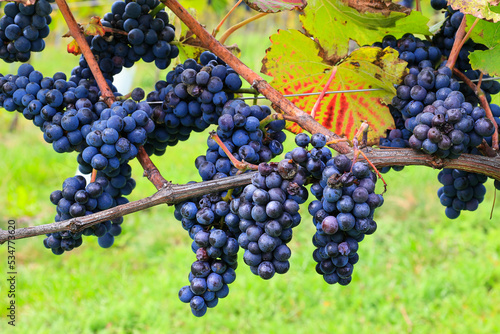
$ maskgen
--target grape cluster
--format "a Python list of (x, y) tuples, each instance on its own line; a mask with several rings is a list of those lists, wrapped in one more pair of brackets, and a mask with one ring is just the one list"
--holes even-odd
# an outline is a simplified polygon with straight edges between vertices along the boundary
[(58, 72), (52, 77), (45, 77), (28, 64), (23, 64), (19, 67), (17, 75), (0, 76), (0, 105), (9, 111), (20, 111), (26, 119), (30, 120), (43, 131), (45, 141), (52, 144), (55, 151), (59, 153), (84, 150), (86, 130), (90, 128), (90, 124), (99, 118), (94, 110), (99, 104), (105, 105), (98, 102), (99, 96), (99, 90), (88, 82), (84, 81), (79, 85), (71, 81), (67, 81), (64, 73)]
[(211, 124), (217, 124), (217, 120), (221, 116), (224, 105), (234, 97), (234, 92), (240, 89), (242, 83), (235, 71), (221, 61), (213, 54), (207, 51), (200, 56), (201, 65), (192, 59), (188, 59), (167, 74), (166, 81), (160, 81), (155, 84), (155, 91), (148, 94), (147, 101), (151, 103), (157, 102), (162, 103), (154, 108), (152, 117), (157, 126), (154, 132), (150, 134), (145, 149), (150, 154), (163, 155), (167, 146), (173, 146), (179, 141), (188, 140), (191, 131), (201, 132)]
[[(284, 151), (282, 144), (287, 137), (283, 131), (286, 122), (278, 119), (266, 124), (262, 131), (260, 122), (266, 117), (271, 114), (269, 107), (256, 105), (250, 107), (240, 100), (232, 100), (225, 105), (222, 111), (222, 115), (218, 120), (218, 127), (216, 133), (236, 160), (243, 160), (252, 164), (258, 164), (261, 162), (267, 162)], [(207, 141), (208, 148), (205, 156), (199, 156), (196, 162), (196, 166), (203, 180), (217, 179), (223, 177), (235, 175), (239, 171), (231, 163), (230, 159), (213, 138), (209, 137)]]
[[(135, 182), (131, 177), (131, 168), (127, 162), (137, 154), (138, 147), (146, 142), (147, 134), (154, 130), (154, 123), (151, 119), (152, 110), (146, 102), (137, 103), (131, 100), (116, 102), (109, 109), (105, 103), (99, 101), (99, 89), (83, 79), (78, 86), (74, 81), (66, 81), (66, 76), (62, 73), (57, 73), (52, 77), (45, 77), (28, 64), (23, 64), (19, 67), (17, 75), (8, 75), (0, 77), (0, 103), (6, 110), (22, 112), (24, 117), (30, 120), (43, 131), (45, 141), (52, 144), (55, 151), (60, 153), (78, 151), (77, 159), (80, 171), (85, 174), (91, 173), (93, 168), (98, 171), (96, 181), (87, 185), (82, 177), (69, 178), (64, 182), (62, 191), (55, 191), (51, 196), (51, 202), (57, 206), (56, 222), (93, 213), (128, 202), (124, 196), (129, 195), (135, 187)], [(120, 234), (122, 217), (112, 222), (101, 223), (79, 233), (60, 232), (48, 236), (43, 243), (57, 255), (81, 245), (81, 235), (95, 235), (99, 237), (99, 244), (106, 249), (114, 243), (114, 236)], [(135, 90), (135, 95), (141, 95), (140, 90)]]
[[(377, 42), (372, 45), (383, 48), (390, 47), (396, 49), (399, 53), (399, 58), (408, 62), (407, 67), (412, 71), (418, 73), (420, 68), (433, 66), (438, 63), (441, 57), (441, 53), (439, 49), (435, 47), (428, 41), (419, 39), (410, 34), (405, 34), (402, 38), (398, 39), (391, 35), (386, 35), (381, 42)], [(395, 128), (388, 130), (386, 136), (380, 139), (380, 146), (386, 147), (403, 148), (409, 147), (409, 140), (411, 133), (405, 126), (405, 120), (399, 109), (389, 103), (389, 110), (395, 122)], [(379, 172), (386, 173), (392, 168), (397, 171), (401, 171), (404, 167), (400, 166), (383, 167)]]
[[(359, 242), (363, 240), (364, 236), (373, 233), (377, 226), (373, 218), (374, 210), (383, 204), (383, 197), (374, 193), (376, 180), (375, 174), (371, 172), (366, 164), (357, 161), (353, 166), (351, 160), (342, 154), (332, 159), (331, 151), (325, 146), (327, 140), (323, 134), (315, 134), (311, 136), (302, 133), (295, 136), (295, 142), (298, 146), (288, 153), (286, 157), (303, 168), (304, 174), (302, 178), (312, 180), (311, 192), (317, 199), (310, 203), (308, 209), (313, 218), (313, 222), (317, 230), (313, 238), (313, 243), (317, 248), (313, 254), (313, 259), (318, 263), (316, 267), (317, 272), (322, 275), (327, 283), (345, 285), (350, 284), (353, 266), (359, 259), (357, 252)], [(310, 143), (314, 148), (307, 150)]]
[[(53, 77), (45, 77), (28, 64), (23, 64), (19, 67), (17, 75), (7, 75), (0, 78), (0, 105), (10, 112), (16, 110), (22, 113), (25, 118), (31, 121), (44, 132), (44, 141), (52, 144), (54, 150), (59, 153), (76, 151), (81, 153), (87, 146), (86, 137), (92, 129), (93, 123), (99, 119), (99, 113), (108, 106), (99, 100), (99, 89), (83, 79), (79, 85), (71, 81), (67, 81), (64, 73), (57, 72)], [(82, 168), (82, 162), (80, 168), (83, 173), (91, 173), (91, 168)], [(120, 167), (116, 163), (115, 168)]]
[(250, 268), (253, 273), (264, 279), (271, 279), (275, 273), (284, 274), (289, 270), (289, 259), (292, 252), (286, 244), (290, 242), (293, 234), (292, 229), (300, 224), (299, 205), (307, 201), (308, 193), (304, 186), (305, 180), (303, 169), (296, 164), (286, 159), (276, 163), (259, 163), (258, 173), (253, 176), (251, 185), (246, 186), (239, 198), (233, 200), (231, 204), (232, 214), (226, 216), (226, 224), (233, 228), (238, 228), (241, 232), (238, 238), (238, 243), (245, 251), (243, 257), (244, 261)]
[(378, 228), (373, 218), (374, 210), (383, 204), (383, 196), (375, 193), (376, 175), (370, 171), (368, 165), (360, 162), (353, 162), (342, 154), (328, 161), (316, 190), (316, 200), (309, 204), (309, 212), (313, 217), (313, 222), (317, 230), (313, 238), (313, 244), (317, 247), (312, 256), (317, 263), (316, 270), (324, 279), (328, 283), (346, 285), (350, 283), (352, 278), (353, 265), (359, 261), (358, 248), (358, 243), (362, 241), (365, 235), (371, 234)]
[(81, 158), (83, 161), (80, 165), (80, 169), (82, 173), (91, 172), (92, 169), (101, 170), (108, 175), (119, 168), (122, 164), (136, 157), (139, 147), (145, 144), (148, 134), (154, 130), (155, 126), (154, 122), (151, 120), (152, 110), (146, 102), (137, 102), (129, 99), (124, 101), (118, 101), (113, 103), (110, 108), (98, 109), (99, 119), (94, 122), (88, 129), (85, 137), (87, 146), (81, 153)]
[(48, 36), (50, 30), (48, 26), (51, 22), (50, 14), (52, 11), (51, 3), (55, 0), (37, 0), (34, 5), (26, 5), (22, 3), (7, 3), (4, 7), (4, 15), (0, 20), (0, 58), (9, 63), (17, 61), (24, 62), (28, 61), (32, 52), (41, 52), (45, 47), (45, 43), (43, 39)]
[(179, 297), (182, 302), (189, 303), (193, 314), (201, 318), (206, 312), (208, 307), (212, 308), (218, 304), (218, 300), (227, 296), (229, 292), (228, 284), (233, 283), (236, 277), (235, 270), (237, 266), (237, 255), (239, 248), (237, 240), (232, 233), (222, 224), (225, 216), (230, 212), (228, 203), (217, 194), (210, 194), (190, 201), (181, 203), (176, 206), (175, 215), (178, 220), (182, 221), (183, 228), (188, 231), (190, 236), (193, 240), (192, 249), (198, 259), (192, 264), (189, 279), (190, 285), (182, 287), (179, 292)]
[(452, 158), (456, 157), (481, 143), (484, 137), (491, 136), (494, 131), (493, 123), (486, 117), (485, 110), (479, 107), (473, 108), (472, 104), (465, 102), (465, 97), (459, 90), (460, 86), (456, 80), (452, 78), (451, 70), (446, 67), (441, 67), (436, 71), (429, 67), (425, 67), (417, 73), (411, 71), (404, 79), (404, 83), (397, 88), (397, 96), (393, 98), (392, 104), (400, 110), (405, 120), (405, 127), (414, 134), (409, 139), (409, 146), (417, 150), (422, 150), (428, 154), (435, 154), (442, 158), (448, 157)]
[[(176, 45), (170, 44), (175, 39), (175, 27), (169, 23), (168, 14), (162, 9), (153, 17), (150, 12), (161, 3), (157, 0), (140, 0), (134, 1), (128, 0), (114, 2), (109, 13), (105, 14), (101, 22), (103, 26), (126, 32), (126, 34), (114, 33), (108, 33), (104, 36), (88, 36), (87, 40), (103, 74), (106, 79), (113, 81), (113, 76), (121, 72), (123, 67), (128, 68), (141, 59), (147, 62), (155, 62), (156, 68), (165, 69), (170, 65), (172, 59), (178, 56), (179, 51)], [(72, 78), (77, 81), (81, 79), (92, 79), (92, 74), (83, 56), (82, 55), (78, 66), (72, 70)]]
[[(115, 206), (127, 203), (129, 201), (121, 195), (129, 195), (135, 186), (135, 182), (131, 177), (131, 169), (129, 165), (123, 165), (118, 176), (113, 178), (108, 178), (103, 175), (98, 175), (95, 181), (87, 185), (85, 178), (81, 176), (77, 176), (66, 179), (62, 186), (62, 190), (57, 190), (51, 193), (50, 200), (56, 207), (57, 213), (55, 217), (56, 222), (87, 215), (111, 208)], [(59, 255), (78, 247), (83, 243), (82, 236), (88, 236), (93, 235), (97, 237), (99, 245), (104, 248), (108, 248), (112, 246), (115, 237), (121, 234), (123, 218), (121, 217), (116, 219), (97, 224), (87, 228), (81, 232), (76, 233), (65, 231), (48, 234), (43, 242), (46, 248), (51, 249), (54, 254)], [(125, 186), (117, 182), (123, 179), (125, 179)]]
[(483, 200), (486, 192), (486, 188), (483, 184), (487, 181), (488, 177), (484, 175), (462, 171), (455, 169), (443, 169), (438, 175), (438, 180), (443, 186), (437, 192), (439, 198), (442, 205), (446, 207), (445, 212), (446, 216), (451, 219), (455, 219), (458, 218), (462, 210), (475, 211)]

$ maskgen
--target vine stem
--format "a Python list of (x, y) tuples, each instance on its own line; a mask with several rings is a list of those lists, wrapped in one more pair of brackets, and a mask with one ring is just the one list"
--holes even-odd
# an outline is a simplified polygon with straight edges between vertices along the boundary
[(457, 59), (460, 51), (463, 44), (465, 34), (466, 20), (466, 15), (464, 15), (460, 25), (455, 35), (455, 40), (446, 64), (447, 68), (453, 69)]
[[(174, 0), (162, 0), (163, 3), (178, 16), (202, 42), (206, 48), (210, 50), (218, 56), (263, 95), (272, 102), (275, 107), (281, 112), (293, 117), (297, 117), (302, 128), (311, 133), (321, 133), (325, 135), (328, 141), (340, 137), (317, 122), (308, 114), (304, 112), (287, 99), (279, 92), (271, 86), (261, 77), (245, 65), (235, 56), (204, 29), (199, 22), (190, 15), (184, 7), (180, 5), (178, 1)], [(353, 150), (345, 143), (339, 143), (337, 144), (332, 144), (332, 148), (341, 153), (349, 153)]]
[(155, 186), (158, 191), (170, 183), (165, 179), (163, 177), (160, 172), (151, 160), (143, 146), (141, 146), (138, 150), (137, 158), (142, 167), (144, 171), (143, 176), (147, 177), (150, 182)]
[(110, 88), (109, 88), (96, 60), (83, 34), (65, 0), (55, 0), (66, 22), (71, 34), (77, 43), (101, 91), (101, 94), (105, 102), (109, 107), (114, 101), (114, 95)]
[(157, 6), (150, 12), (151, 16), (155, 17), (161, 10), (165, 8), (165, 5), (161, 3)]
[(416, 0), (415, 3), (416, 1), (416, 5), (415, 7), (416, 11), (421, 12), (421, 7), (420, 0)]
[(257, 170), (258, 166), (247, 162), (243, 160), (242, 162), (238, 161), (225, 145), (217, 134), (217, 133), (213, 131), (213, 132), (210, 133), (210, 137), (214, 140), (225, 153), (235, 167), (239, 170), (243, 172), (247, 171), (248, 170)]
[(128, 34), (127, 32), (122, 30), (109, 27), (106, 27), (104, 26), (102, 27), (105, 32), (108, 32), (112, 34), (119, 34), (127, 36)]
[(483, 72), (480, 72), (479, 80), (476, 86), (477, 86), (477, 91), (481, 90), (481, 86), (483, 78)]
[(317, 100), (315, 103), (311, 112), (311, 116), (314, 118), (315, 118), (317, 109), (318, 109), (321, 102), (324, 97), (325, 94), (329, 87), (337, 72), (337, 66), (335, 66), (332, 68), (332, 72), (327, 82)]
[(92, 183), (95, 182), (97, 175), (97, 170), (95, 169), (93, 169), (91, 174), (91, 178), (90, 182)]
[(297, 123), (297, 118), (290, 116), (289, 116), (282, 114), (274, 113), (261, 120), (260, 123), (259, 129), (261, 129), (264, 133), (265, 131), (265, 127), (270, 123), (273, 121), (278, 120), (283, 120), (292, 122)]
[(496, 151), (500, 150), (499, 149), (498, 126), (495, 120), (491, 110), (489, 104), (483, 91), (476, 86), (467, 76), (457, 69), (453, 68), (453, 74), (455, 75), (460, 79), (474, 91), (478, 97), (482, 107), (485, 111), (487, 116), (493, 124), (495, 128), (495, 132), (492, 136), (492, 148)]
[(270, 13), (259, 13), (231, 27), (226, 31), (224, 33), (219, 40), (220, 44), (224, 44), (228, 37), (237, 30), (251, 22), (255, 21), (256, 20), (269, 14)]
[[(16, 229), (14, 235), (6, 230), (0, 230), (0, 245), (9, 240), (27, 238), (66, 230), (77, 232), (95, 224), (120, 217), (155, 206), (162, 204), (172, 205), (207, 194), (232, 189), (250, 184), (252, 177), (256, 172), (249, 172), (238, 175), (211, 181), (181, 185), (168, 184), (149, 197), (86, 216), (71, 219), (55, 223)], [(442, 159), (409, 149), (380, 150), (370, 149), (365, 152), (365, 156), (369, 159), (374, 166), (381, 167), (397, 165), (401, 166), (420, 165), (439, 169), (444, 168), (452, 168), (486, 175), (500, 181), (499, 159), (477, 155), (463, 154), (458, 159)], [(360, 156), (358, 160), (366, 159)], [(348, 157), (353, 158), (351, 153)]]
[[(461, 49), (466, 42), (467, 40), (470, 36), (472, 32), (472, 31), (476, 25), (479, 21), (480, 19), (478, 18), (477, 17), (473, 23), (465, 36), (462, 40), (459, 47), (459, 50), (461, 50)], [(463, 19), (465, 19), (465, 14), (464, 17)]]
[[(240, 5), (243, 0), (238, 0), (234, 5), (223, 18), (216, 27), (213, 31), (212, 34), (213, 37), (216, 37), (217, 34), (224, 23), (233, 11)], [(223, 43), (222, 41), (221, 43)]]
[[(55, 0), (66, 22), (71, 34), (77, 43), (95, 79), (105, 103), (109, 106), (115, 101), (115, 97), (108, 85), (90, 48), (86, 40), (65, 0)], [(162, 176), (145, 151), (143, 147), (140, 146), (137, 158), (144, 169), (144, 174), (154, 185), (158, 189), (162, 188), (167, 182)]]

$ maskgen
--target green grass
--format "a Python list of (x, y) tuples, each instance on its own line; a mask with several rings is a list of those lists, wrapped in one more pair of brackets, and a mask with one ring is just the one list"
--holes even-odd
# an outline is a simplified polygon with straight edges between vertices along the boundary
[[(401, 173), (390, 172), (385, 178), (389, 185), (384, 206), (377, 211), (378, 231), (360, 244), (360, 262), (356, 265), (353, 282), (347, 287), (329, 286), (315, 273), (311, 240), (314, 230), (306, 205), (302, 206), (303, 222), (296, 230), (291, 245), (293, 252), (290, 272), (266, 282), (253, 275), (242, 261), (237, 271), (239, 277), (230, 287), (230, 295), (200, 319), (193, 317), (188, 306), (178, 301), (177, 292), (187, 281), (187, 275), (194, 257), (190, 249), (191, 240), (173, 216), (173, 207), (157, 207), (125, 217), (124, 231), (111, 249), (101, 249), (94, 238), (85, 238), (83, 247), (57, 257), (43, 247), (41, 237), (16, 241), (18, 315), (15, 333), (325, 333), (500, 333), (500, 234), (498, 204), (491, 221), (489, 216), (493, 200), (493, 188), (490, 181), (485, 201), (475, 213), (464, 212), (458, 220), (448, 220), (435, 194), (439, 185), (436, 179), (437, 171), (427, 168), (408, 167)], [(12, 133), (7, 130), (14, 115), (1, 110), (0, 118), (0, 228), (6, 228), (8, 219), (15, 219), (20, 227), (50, 223), (56, 211), (47, 198), (53, 190), (60, 188), (63, 180), (73, 175), (76, 168), (75, 154), (57, 154), (44, 142), (40, 132), (27, 121), (20, 120), (18, 128)], [(195, 157), (204, 153), (206, 134), (193, 134), (189, 141), (169, 149), (165, 156), (153, 159), (166, 178), (177, 183), (199, 180), (194, 165)], [(75, 64), (75, 57), (61, 52), (51, 54), (50, 59), (35, 57), (33, 65), (47, 75), (59, 70), (69, 71)], [(245, 45), (244, 61), (256, 70), (268, 44), (268, 39), (249, 34), (239, 46)], [(7, 250), (4, 244), (0, 249), (0, 333), (13, 333), (14, 329), (7, 325), (5, 316), (6, 294)], [(154, 187), (143, 177), (138, 162), (133, 162), (134, 177), (139, 185), (129, 198), (135, 200), (154, 193)], [(151, 87), (157, 74), (146, 64), (140, 64), (136, 85)], [(0, 73), (12, 72), (12, 67), (1, 63)]]

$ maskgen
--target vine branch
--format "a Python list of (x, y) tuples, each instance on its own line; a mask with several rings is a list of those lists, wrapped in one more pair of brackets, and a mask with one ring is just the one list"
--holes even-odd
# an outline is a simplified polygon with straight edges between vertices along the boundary
[[(0, 245), (10, 238), (20, 239), (67, 230), (77, 232), (95, 224), (120, 217), (155, 206), (162, 204), (171, 205), (210, 193), (219, 192), (250, 184), (254, 171), (243, 174), (211, 181), (181, 185), (168, 184), (149, 197), (86, 216), (49, 224), (16, 229), (14, 234), (10, 234), (8, 230), (0, 230)], [(420, 165), (438, 169), (445, 168), (452, 168), (486, 175), (500, 181), (500, 161), (498, 157), (487, 157), (478, 155), (462, 154), (458, 159), (442, 159), (409, 149), (395, 149), (391, 150), (369, 149), (365, 151), (365, 155), (376, 167)], [(361, 155), (358, 160), (366, 160)], [(350, 154), (351, 159), (354, 154)]]
[[(321, 133), (325, 135), (328, 141), (341, 137), (327, 129), (317, 122), (308, 114), (297, 107), (290, 101), (282, 96), (283, 95), (271, 86), (261, 77), (244, 64), (226, 48), (220, 43), (207, 31), (201, 25), (197, 20), (188, 13), (188, 11), (175, 0), (161, 0), (165, 5), (176, 14), (183, 23), (200, 39), (204, 46), (218, 56), (230, 66), (263, 95), (272, 102), (275, 107), (280, 111), (290, 116), (297, 117), (302, 128), (311, 133)], [(341, 153), (349, 153), (353, 150), (345, 143), (339, 143), (337, 144), (332, 144), (332, 148)]]
[(446, 65), (448, 68), (453, 69), (457, 59), (460, 51), (463, 44), (462, 43), (464, 39), (465, 34), (466, 20), (466, 15), (464, 15), (460, 25), (456, 32), (455, 37), (454, 43), (450, 52)]
[(14, 234), (10, 234), (8, 230), (0, 230), (0, 245), (11, 238), (20, 239), (67, 230), (74, 232), (78, 232), (93, 225), (120, 217), (155, 206), (162, 204), (167, 204), (171, 205), (196, 197), (245, 185), (250, 183), (253, 174), (247, 173), (238, 176), (225, 178), (217, 180), (181, 185), (174, 185), (170, 184), (162, 188), (151, 196), (96, 213), (85, 216), (54, 223), (30, 227), (16, 229)]
[(71, 34), (80, 48), (85, 59), (98, 85), (105, 102), (110, 106), (114, 101), (114, 95), (108, 85), (90, 48), (74, 17), (65, 0), (55, 0), (66, 22)]
[[(113, 93), (109, 87), (91, 50), (83, 34), (65, 0), (55, 0), (66, 22), (71, 34), (77, 43), (94, 77), (104, 99), (105, 103), (109, 106), (116, 100)], [(167, 182), (162, 176), (145, 151), (143, 147), (140, 147), (137, 157), (141, 165), (144, 169), (144, 174), (155, 186), (158, 189), (162, 188)]]
[(138, 150), (137, 158), (142, 167), (144, 171), (143, 176), (147, 177), (150, 182), (155, 186), (157, 190), (159, 190), (166, 186), (169, 182), (165, 179), (163, 177), (160, 172), (151, 160), (144, 148), (141, 146)]

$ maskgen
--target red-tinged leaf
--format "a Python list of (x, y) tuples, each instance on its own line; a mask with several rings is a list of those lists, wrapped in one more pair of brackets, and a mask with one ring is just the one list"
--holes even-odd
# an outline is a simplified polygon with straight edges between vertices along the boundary
[(101, 23), (100, 18), (96, 16), (95, 16), (93, 17), (92, 17), (89, 23), (85, 25), (84, 32), (87, 35), (91, 35), (93, 36), (97, 35), (104, 36), (105, 32), (105, 30)]
[[(337, 73), (328, 90), (332, 91), (379, 88), (384, 90), (367, 92), (328, 94), (322, 99), (316, 114), (316, 118), (322, 125), (338, 134), (351, 138), (361, 123), (366, 120), (370, 124), (369, 140), (372, 144), (384, 133), (386, 129), (394, 127), (393, 119), (383, 100), (388, 101), (395, 95), (394, 84), (399, 84), (405, 71), (406, 63), (398, 59), (397, 51), (388, 48), (384, 50), (372, 47), (363, 47), (355, 51), (337, 65)], [(276, 34), (271, 36), (272, 47), (267, 50), (263, 63), (262, 72), (274, 77), (273, 86), (285, 94), (321, 92), (330, 76), (332, 66), (318, 55), (324, 54), (316, 42), (298, 31), (292, 30), (287, 31), (281, 30)], [(310, 113), (318, 97), (318, 96), (294, 97), (290, 100), (304, 111)], [(295, 132), (300, 131), (299, 127), (295, 125), (289, 128)]]
[(299, 10), (303, 10), (307, 5), (307, 0), (244, 0), (245, 3), (251, 8), (255, 10), (260, 12), (271, 13), (275, 13), (287, 10), (292, 10), (296, 9)]
[(391, 2), (380, 0), (340, 0), (344, 3), (350, 7), (356, 9), (359, 13), (363, 13), (367, 12), (372, 13), (378, 13), (382, 14), (387, 17), (391, 15), (392, 12), (401, 12), (407, 14), (411, 13), (411, 9), (401, 5)]
[(74, 40), (68, 44), (67, 47), (67, 52), (75, 55), (79, 55), (81, 54), (81, 50), (76, 41), (76, 40), (72, 39)]

